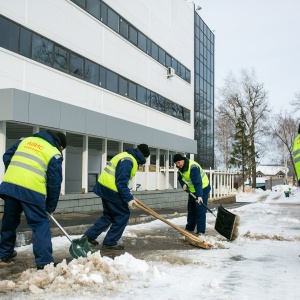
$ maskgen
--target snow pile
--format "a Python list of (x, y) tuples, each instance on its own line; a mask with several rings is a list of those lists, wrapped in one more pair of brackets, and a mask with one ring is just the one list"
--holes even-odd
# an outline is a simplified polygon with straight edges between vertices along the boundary
[(127, 253), (113, 259), (100, 255), (100, 250), (92, 254), (90, 252), (86, 258), (73, 259), (68, 265), (65, 260), (55, 267), (51, 264), (46, 266), (43, 270), (29, 269), (23, 272), (15, 282), (7, 280), (0, 281), (0, 290), (3, 292), (11, 291), (18, 292), (26, 292), (30, 291), (33, 294), (46, 295), (52, 293), (59, 295), (68, 295), (85, 296), (90, 293), (100, 293), (104, 295), (112, 294), (129, 288), (138, 288), (142, 282), (142, 287), (145, 287), (150, 280), (159, 278), (163, 276), (156, 267), (151, 267), (144, 261), (137, 259)]

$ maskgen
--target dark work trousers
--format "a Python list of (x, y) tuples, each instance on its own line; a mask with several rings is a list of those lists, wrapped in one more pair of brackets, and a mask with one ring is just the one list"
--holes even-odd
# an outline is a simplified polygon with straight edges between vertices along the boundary
[(13, 252), (16, 240), (16, 230), (20, 223), (21, 213), (24, 212), (28, 226), (32, 229), (32, 237), (33, 251), (35, 258), (36, 265), (43, 265), (48, 264), (54, 261), (52, 255), (52, 246), (49, 219), (45, 209), (41, 206), (31, 204), (19, 200), (9, 196), (4, 196), (4, 212), (2, 220), (0, 248), (0, 258), (10, 257)]
[(108, 200), (104, 198), (101, 198), (103, 207), (103, 215), (98, 219), (94, 225), (87, 230), (85, 234), (92, 239), (96, 239), (101, 233), (105, 231), (110, 227), (102, 243), (107, 246), (111, 246), (116, 245), (118, 241), (121, 237), (127, 225), (130, 215), (130, 211), (127, 203), (123, 202), (113, 202)]
[[(197, 230), (195, 231), (199, 234), (200, 233), (205, 233), (206, 229), (206, 208), (202, 205), (197, 203), (197, 199), (196, 199), (191, 195), (189, 194), (187, 209), (188, 213), (187, 218), (186, 230), (193, 231), (194, 231), (196, 226), (197, 226)], [(210, 189), (211, 189), (209, 184), (208, 186), (203, 189), (203, 193), (202, 197), (203, 203), (207, 206)]]

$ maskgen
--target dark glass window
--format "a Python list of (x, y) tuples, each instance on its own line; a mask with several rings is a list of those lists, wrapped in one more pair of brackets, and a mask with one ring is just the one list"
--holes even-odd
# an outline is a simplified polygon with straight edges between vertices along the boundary
[(164, 50), (163, 49), (159, 47), (159, 62), (164, 65), (165, 65), (165, 58), (166, 54)]
[(140, 32), (138, 32), (138, 48), (147, 53), (147, 39), (145, 35)]
[(102, 88), (106, 88), (106, 68), (105, 68), (101, 66), (100, 67), (100, 77), (99, 84)]
[(0, 47), (7, 49), (16, 53), (18, 53), (19, 37), (19, 26), (4, 18), (0, 17)]
[(122, 77), (119, 76), (119, 94), (123, 96), (128, 97), (128, 81)]
[(100, 20), (100, 1), (98, 0), (86, 0), (86, 8), (87, 12), (88, 12), (99, 20)]
[(113, 9), (108, 8), (108, 20), (107, 25), (116, 32), (119, 32), (119, 15), (112, 10)]
[(171, 67), (172, 62), (171, 61), (171, 56), (170, 55), (166, 53), (166, 65), (167, 67)]
[(53, 43), (47, 39), (40, 36), (36, 34), (33, 34), (32, 39), (32, 59), (33, 59), (49, 66), (53, 66), (52, 56), (53, 52)]
[(151, 46), (152, 42), (148, 37), (147, 40), (147, 54), (150, 55), (151, 51)]
[(86, 59), (85, 62), (85, 80), (93, 84), (98, 85), (99, 85), (99, 65), (91, 61)]
[(158, 96), (158, 107), (157, 109), (162, 112), (165, 112), (165, 98), (163, 96), (159, 95)]
[(172, 58), (172, 67), (175, 71), (176, 74), (178, 74), (178, 63), (176, 59)]
[(107, 11), (108, 7), (107, 6), (104, 2), (101, 1), (101, 16), (100, 21), (104, 23), (105, 24), (107, 24), (107, 13), (108, 15)]
[(20, 28), (20, 54), (26, 57), (31, 58), (31, 38), (32, 34), (31, 31), (28, 30), (24, 28)]
[(129, 81), (129, 98), (133, 100), (136, 100), (137, 98), (137, 87), (135, 83)]
[(120, 34), (127, 39), (128, 39), (128, 24), (125, 20), (121, 19), (120, 20)]
[(84, 59), (80, 56), (74, 53), (71, 53), (70, 58), (70, 74), (77, 77), (83, 78), (83, 73)]
[(150, 107), (156, 110), (158, 110), (158, 97), (159, 95), (152, 91), (150, 93)]
[(85, 9), (85, 0), (72, 0), (73, 2), (77, 4), (81, 7)]
[(185, 77), (186, 81), (190, 82), (190, 78), (191, 80), (190, 76), (190, 72), (187, 68), (186, 70), (186, 76)]
[(147, 102), (147, 91), (144, 87), (140, 86), (138, 86), (137, 89), (137, 101), (140, 103), (145, 105)]
[(181, 66), (180, 71), (180, 77), (184, 78), (185, 80), (185, 68), (181, 63), (180, 68)]
[(107, 70), (106, 75), (106, 88), (111, 91), (115, 93), (118, 93), (118, 75), (115, 73), (109, 70)]
[(169, 115), (172, 115), (172, 105), (170, 100), (166, 99), (165, 100), (165, 113)]
[(54, 67), (60, 70), (67, 71), (68, 71), (69, 63), (69, 51), (57, 45), (55, 45), (54, 50)]
[(151, 44), (151, 57), (152, 57), (156, 60), (158, 60), (158, 47), (153, 41)]
[(134, 44), (135, 45), (137, 45), (137, 30), (131, 26), (130, 25), (129, 34), (129, 38), (130, 42)]

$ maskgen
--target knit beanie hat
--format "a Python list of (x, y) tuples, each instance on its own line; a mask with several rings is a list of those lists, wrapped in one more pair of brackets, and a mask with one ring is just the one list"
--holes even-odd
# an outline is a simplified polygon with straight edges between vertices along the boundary
[(51, 135), (57, 144), (63, 148), (64, 150), (66, 147), (66, 135), (60, 132), (55, 132), (51, 130), (47, 130), (47, 133)]
[(141, 144), (137, 146), (137, 147), (143, 155), (145, 158), (149, 157), (150, 153), (150, 151), (147, 144)]
[(177, 162), (185, 159), (185, 157), (180, 154), (175, 154), (173, 160), (174, 164), (175, 163)]
[(63, 149), (65, 149), (67, 145), (66, 139), (66, 135), (60, 132), (57, 132), (57, 136), (58, 136), (60, 141), (60, 145), (61, 145)]

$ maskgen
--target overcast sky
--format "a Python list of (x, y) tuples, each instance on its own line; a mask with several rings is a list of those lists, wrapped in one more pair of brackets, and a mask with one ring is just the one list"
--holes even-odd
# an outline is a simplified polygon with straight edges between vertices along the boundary
[(202, 8), (198, 13), (211, 30), (214, 30), (215, 38), (215, 78), (216, 96), (218, 93), (218, 88), (224, 86), (224, 79), (231, 70), (238, 78), (240, 75), (240, 70), (244, 68), (255, 71), (258, 81), (262, 83), (269, 94), (268, 100), (271, 108), (275, 108), (273, 112), (279, 112), (281, 108), (291, 109), (289, 102), (295, 99), (295, 93), (300, 91), (300, 0), (287, 0), (285, 1), (273, 0), (194, 0), (195, 5)]

